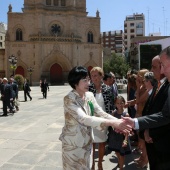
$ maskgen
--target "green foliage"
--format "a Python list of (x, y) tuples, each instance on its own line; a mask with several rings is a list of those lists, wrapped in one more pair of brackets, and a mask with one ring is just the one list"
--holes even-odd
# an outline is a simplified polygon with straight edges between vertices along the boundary
[(18, 74), (17, 73), (14, 77), (15, 81), (16, 80), (18, 84), (18, 90), (23, 90), (24, 78), (22, 75)]
[(117, 54), (113, 54), (111, 58), (112, 59), (110, 59), (103, 63), (103, 66), (104, 72), (110, 72), (110, 71), (121, 76), (121, 77), (126, 76), (127, 73), (130, 68), (128, 64), (126, 62), (124, 57), (116, 55)]

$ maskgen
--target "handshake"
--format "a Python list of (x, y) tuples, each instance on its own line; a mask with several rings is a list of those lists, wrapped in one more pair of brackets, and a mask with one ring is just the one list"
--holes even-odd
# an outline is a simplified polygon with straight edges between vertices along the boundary
[(120, 119), (113, 119), (112, 126), (115, 130), (116, 132), (121, 133), (129, 133), (133, 130), (131, 129), (135, 129), (135, 119), (133, 119), (129, 117), (123, 117)]

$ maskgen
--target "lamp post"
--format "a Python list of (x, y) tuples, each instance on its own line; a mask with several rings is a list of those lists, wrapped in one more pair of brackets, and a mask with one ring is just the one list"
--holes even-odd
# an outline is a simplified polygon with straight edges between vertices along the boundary
[(32, 74), (34, 70), (34, 68), (32, 67), (28, 67), (30, 68), (27, 68), (28, 73), (29, 71), (30, 77), (30, 86), (32, 86)]
[(8, 57), (8, 61), (10, 62), (10, 67), (13, 71), (13, 75), (14, 77), (14, 73), (16, 72), (14, 72), (17, 66), (17, 57), (16, 57), (13, 55), (12, 55)]

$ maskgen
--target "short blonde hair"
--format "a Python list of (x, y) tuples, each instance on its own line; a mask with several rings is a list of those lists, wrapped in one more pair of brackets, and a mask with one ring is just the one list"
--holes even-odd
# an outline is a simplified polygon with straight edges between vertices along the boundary
[(146, 72), (150, 72), (149, 71), (148, 69), (142, 69), (138, 71), (137, 75), (141, 76), (144, 80), (144, 76)]
[(93, 67), (90, 72), (91, 73), (94, 71), (98, 71), (98, 72), (100, 76), (104, 76), (104, 72), (102, 68), (100, 67)]

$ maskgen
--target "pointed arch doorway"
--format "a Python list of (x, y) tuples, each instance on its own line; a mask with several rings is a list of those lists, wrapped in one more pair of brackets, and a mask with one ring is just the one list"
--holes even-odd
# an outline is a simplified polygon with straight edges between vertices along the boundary
[(62, 71), (63, 73), (62, 68), (59, 64), (56, 63), (52, 65), (50, 69), (50, 79), (51, 85), (63, 84), (62, 73)]
[(15, 69), (15, 74), (19, 74), (23, 76), (24, 78), (25, 74), (24, 69), (22, 66), (18, 66), (16, 70)]

